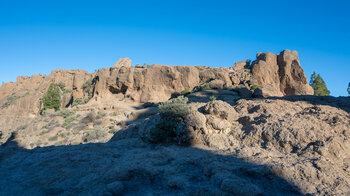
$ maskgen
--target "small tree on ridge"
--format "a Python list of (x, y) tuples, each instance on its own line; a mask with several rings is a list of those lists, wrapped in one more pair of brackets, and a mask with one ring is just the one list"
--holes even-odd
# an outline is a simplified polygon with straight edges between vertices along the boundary
[(324, 81), (320, 75), (313, 72), (313, 75), (312, 73), (310, 81), (310, 85), (314, 90), (314, 95), (319, 96), (328, 96), (330, 95), (330, 91), (328, 90)]

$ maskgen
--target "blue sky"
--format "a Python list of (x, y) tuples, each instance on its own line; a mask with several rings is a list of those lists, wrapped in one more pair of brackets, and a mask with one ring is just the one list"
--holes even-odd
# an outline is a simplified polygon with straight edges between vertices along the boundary
[(346, 89), (350, 79), (350, 1), (329, 1), (315, 0), (276, 1), (268, 0), (250, 1), (218, 0), (212, 1), (200, 0), (159, 0), (137, 1), (133, 0), (117, 1), (73, 1), (36, 1), (0, 0), (0, 82), (15, 81), (18, 75), (48, 74), (55, 69), (82, 69), (92, 72), (96, 69), (112, 66), (119, 58), (128, 57), (133, 60), (133, 64), (144, 64), (201, 65), (217, 67), (221, 66), (225, 67), (232, 66), (234, 62), (249, 59), (254, 60), (257, 52), (269, 52), (278, 53), (285, 49), (298, 50), (302, 67), (309, 78), (314, 70), (323, 77), (333, 96), (347, 96)]

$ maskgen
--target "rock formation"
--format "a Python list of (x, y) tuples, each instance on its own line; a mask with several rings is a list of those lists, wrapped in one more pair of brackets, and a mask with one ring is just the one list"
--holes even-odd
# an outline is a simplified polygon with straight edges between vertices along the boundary
[(308, 83), (306, 76), (301, 66), (298, 58), (298, 54), (296, 51), (284, 50), (279, 55), (275, 55), (271, 53), (261, 53), (257, 54), (257, 60), (252, 63), (252, 73), (256, 83), (262, 86), (263, 97), (273, 96), (304, 95), (313, 95), (313, 90)]
[[(212, 68), (201, 66), (178, 66), (160, 65), (156, 64), (149, 66), (140, 66), (132, 67), (130, 58), (121, 58), (113, 67), (101, 69), (92, 74), (82, 70), (55, 70), (48, 76), (37, 75), (30, 77), (21, 76), (17, 78), (17, 82), (4, 84), (0, 88), (0, 106), (7, 106), (0, 109), (0, 116), (2, 116), (0, 124), (3, 128), (3, 132), (13, 130), (18, 126), (28, 122), (41, 112), (42, 108), (41, 98), (46, 91), (50, 83), (63, 83), (64, 87), (62, 90), (62, 104), (61, 108), (70, 107), (78, 100), (110, 101), (117, 100), (123, 100), (136, 103), (159, 102), (166, 101), (175, 94), (187, 89), (190, 91), (196, 91), (212, 89), (232, 89), (237, 91), (243, 97), (248, 98), (252, 96), (260, 97), (309, 94), (313, 94), (312, 88), (308, 85), (306, 77), (300, 65), (297, 52), (286, 50), (277, 55), (270, 53), (259, 53), (256, 59), (250, 68), (248, 61), (237, 62), (233, 68)], [(259, 89), (251, 90), (251, 85), (259, 85)], [(8, 101), (9, 99), (13, 99), (9, 105)]]
[(127, 58), (122, 58), (118, 60), (113, 67), (114, 68), (129, 67), (131, 67), (131, 61), (132, 63), (131, 59)]
[[(152, 193), (158, 195), (294, 195), (350, 195), (350, 159), (349, 126), (350, 98), (342, 98), (303, 96), (288, 96), (290, 97), (249, 100), (240, 99), (233, 106), (221, 100), (212, 101), (208, 103), (197, 102), (190, 105), (192, 111), (186, 120), (194, 133), (196, 142), (193, 146), (155, 145), (145, 141), (145, 135), (160, 118), (157, 114), (136, 121), (115, 133), (112, 139), (105, 143), (81, 145), (53, 146), (44, 146), (30, 150), (24, 149), (13, 141), (0, 147), (0, 194), (7, 195), (40, 194), (47, 195), (57, 194), (68, 195), (141, 195)], [(50, 123), (50, 118), (45, 117), (49, 123), (48, 129), (55, 126), (55, 120)], [(33, 134), (30, 128), (25, 128), (26, 134)], [(233, 97), (227, 93), (224, 97)], [(38, 122), (46, 122), (37, 118)], [(71, 135), (76, 133), (72, 130)], [(61, 140), (59, 135), (57, 140)]]
[[(114, 66), (91, 73), (81, 70), (55, 70), (49, 75), (22, 76), (17, 78), (17, 82), (3, 84), (0, 89), (0, 195), (201, 195), (350, 195), (350, 129), (350, 97), (312, 97), (313, 92), (300, 65), (297, 52), (286, 50), (277, 55), (270, 53), (259, 53), (251, 65), (248, 61), (237, 62), (232, 68), (212, 68), (201, 66), (174, 66), (158, 64), (132, 67), (130, 58), (120, 59)], [(193, 141), (187, 146), (180, 146), (173, 143), (151, 143), (150, 133), (163, 118), (158, 112), (157, 104), (182, 94), (188, 98), (189, 114), (181, 118), (181, 126), (189, 132)], [(55, 83), (59, 88), (62, 101), (60, 110), (43, 110), (42, 98), (51, 83)]]

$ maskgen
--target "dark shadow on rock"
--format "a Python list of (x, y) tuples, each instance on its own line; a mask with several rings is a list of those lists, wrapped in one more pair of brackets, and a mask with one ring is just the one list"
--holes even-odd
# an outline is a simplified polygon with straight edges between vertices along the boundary
[(264, 165), (259, 165), (247, 162), (233, 155), (224, 155), (190, 146), (185, 146), (152, 144), (141, 140), (136, 123), (116, 133), (108, 143), (95, 143), (75, 145), (39, 147), (32, 149), (25, 149), (19, 146), (12, 138), (0, 147), (0, 195), (143, 195), (151, 193), (158, 195), (294, 195), (301, 195), (297, 188), (273, 173), (271, 168)]
[[(166, 146), (145, 143), (138, 139), (130, 139), (114, 140), (113, 142), (70, 146), (58, 146), (40, 147), (30, 150), (15, 146), (16, 142), (12, 140), (5, 145), (0, 147), (0, 195), (141, 195), (152, 193), (159, 195), (257, 195), (301, 195), (296, 187), (276, 175), (266, 166), (249, 163), (232, 155), (221, 155), (208, 151), (192, 147), (183, 147), (174, 145)], [(124, 132), (133, 131), (127, 128)]]
[(221, 100), (230, 104), (231, 105), (235, 105), (236, 101), (237, 100), (241, 98), (242, 97), (238, 95), (238, 93), (232, 90), (216, 89), (217, 90), (212, 90), (200, 91), (189, 94), (186, 96), (189, 100), (189, 103), (206, 103), (212, 100), (212, 99), (214, 96), (216, 100)]

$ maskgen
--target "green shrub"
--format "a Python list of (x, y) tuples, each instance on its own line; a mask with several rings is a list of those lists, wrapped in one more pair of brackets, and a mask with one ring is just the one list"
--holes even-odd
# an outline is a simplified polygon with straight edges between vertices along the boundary
[(68, 89), (64, 89), (63, 92), (63, 94), (68, 94), (72, 92), (72, 90)]
[(44, 95), (42, 99), (44, 107), (44, 110), (49, 109), (53, 109), (57, 110), (60, 108), (61, 104), (61, 100), (60, 91), (58, 85), (51, 83), (48, 90)]
[(75, 128), (76, 129), (73, 129), (72, 133), (75, 135), (79, 134), (80, 131), (79, 130)]
[(74, 106), (76, 106), (81, 105), (85, 103), (83, 99), (82, 98), (78, 98), (74, 100), (73, 105)]
[(49, 141), (56, 141), (58, 139), (57, 135), (55, 135), (53, 136), (48, 138)]
[(210, 100), (213, 101), (215, 101), (217, 98), (214, 96), (210, 96)]
[(26, 129), (29, 125), (30, 124), (24, 124), (19, 126), (14, 130), (17, 131), (18, 131)]
[(104, 128), (100, 126), (96, 127), (95, 127), (85, 136), (83, 138), (84, 141), (88, 142), (99, 139), (106, 136), (106, 132)]
[(211, 88), (209, 83), (205, 83), (201, 85), (201, 90), (210, 90)]
[(61, 110), (56, 112), (56, 116), (60, 116), (64, 118), (66, 118), (74, 114), (75, 114), (76, 111), (74, 110), (63, 109)]
[(211, 90), (212, 89), (209, 83), (210, 82), (206, 82), (198, 86), (194, 87), (193, 91), (195, 92), (207, 90)]
[(81, 121), (81, 123), (86, 123), (84, 124), (94, 122), (99, 119), (98, 118), (98, 117), (94, 111), (92, 111), (88, 113)]
[(171, 99), (165, 102), (160, 104), (158, 107), (159, 112), (162, 118), (170, 119), (174, 119), (183, 118), (189, 114), (190, 112), (189, 105), (188, 107), (187, 101), (188, 103), (188, 98), (183, 96), (179, 96), (179, 97)]
[(65, 119), (64, 124), (63, 122), (62, 127), (69, 128), (70, 128), (71, 123), (79, 117), (81, 115), (77, 114), (79, 115), (71, 116), (70, 116), (66, 118)]
[(250, 86), (250, 90), (254, 90), (260, 88), (260, 89), (263, 88), (259, 85), (253, 84), (255, 85)]
[(39, 139), (36, 144), (38, 146), (42, 144), (42, 141)]
[(117, 125), (122, 126), (123, 126), (127, 123), (125, 121), (121, 121), (117, 123)]
[(176, 143), (180, 144), (184, 144), (189, 142), (189, 141), (193, 139), (189, 134), (189, 132), (182, 123), (178, 123), (178, 125), (174, 131), (175, 136), (173, 138)]
[(54, 146), (59, 146), (63, 145), (63, 141), (59, 141), (55, 143)]
[(84, 83), (82, 87), (86, 93), (87, 92), (91, 90), (91, 88), (93, 78), (91, 78), (86, 81)]
[(190, 113), (190, 109), (187, 103), (189, 99), (180, 95), (179, 97), (171, 99), (159, 105), (158, 108), (161, 118), (161, 119), (155, 126), (151, 128), (150, 133), (150, 140), (153, 142), (160, 142), (167, 141), (165, 142), (174, 141), (180, 144), (187, 143), (190, 139), (188, 130), (185, 127), (183, 123), (184, 118)]
[(65, 88), (65, 84), (62, 82), (58, 83), (57, 84), (57, 85), (63, 92)]
[(182, 92), (181, 90), (181, 95), (186, 95), (191, 93), (191, 91), (187, 88), (185, 88)]
[(151, 128), (150, 133), (150, 137), (152, 142), (162, 142), (166, 141), (167, 142), (174, 141), (179, 144), (184, 144), (188, 142), (193, 138), (189, 136), (189, 132), (181, 122), (165, 120), (163, 118), (161, 121), (157, 123), (154, 127)]
[(154, 127), (151, 128), (150, 133), (150, 137), (153, 142), (161, 142), (163, 141), (169, 137), (174, 136), (173, 132), (174, 133), (176, 129), (176, 128), (178, 125), (178, 123), (174, 121), (170, 121), (162, 119), (161, 121), (157, 123)]
[(17, 100), (26, 96), (29, 95), (29, 92), (26, 92), (26, 93), (20, 96), (18, 96), (14, 93), (12, 94), (8, 97), (7, 98), (7, 102), (6, 102), (0, 107), (3, 109), (8, 107), (12, 104)]
[(112, 134), (116, 134), (114, 133), (118, 132), (118, 129), (114, 128), (116, 127), (111, 126), (108, 132)]

